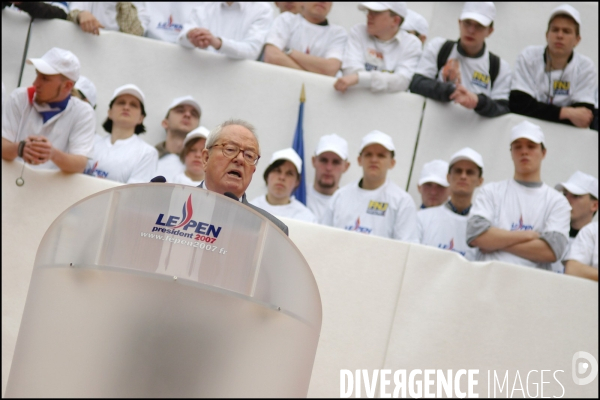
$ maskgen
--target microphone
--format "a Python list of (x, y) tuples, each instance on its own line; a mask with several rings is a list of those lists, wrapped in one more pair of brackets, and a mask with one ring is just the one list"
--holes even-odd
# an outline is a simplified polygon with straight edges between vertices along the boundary
[(225, 196), (230, 198), (234, 200), (239, 202), (239, 198), (232, 193), (230, 192), (225, 192), (224, 194)]
[(160, 175), (151, 179), (150, 182), (155, 182), (164, 183), (166, 182), (166, 178), (164, 176), (160, 176)]

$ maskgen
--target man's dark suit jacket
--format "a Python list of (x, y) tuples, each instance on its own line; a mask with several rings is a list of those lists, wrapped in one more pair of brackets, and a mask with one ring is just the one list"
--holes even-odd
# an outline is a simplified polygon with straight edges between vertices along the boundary
[[(241, 202), (245, 205), (258, 212), (275, 224), (279, 228), (289, 237), (288, 229), (287, 225), (286, 225), (274, 216), (268, 212), (264, 210), (249, 203), (246, 198), (246, 194), (244, 192)], [(197, 186), (204, 189), (204, 180)]]

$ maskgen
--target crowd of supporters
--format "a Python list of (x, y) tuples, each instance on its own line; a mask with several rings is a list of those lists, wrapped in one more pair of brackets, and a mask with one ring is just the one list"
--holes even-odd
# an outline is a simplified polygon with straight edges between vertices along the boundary
[[(162, 40), (238, 59), (248, 59), (335, 77), (332, 91), (362, 90), (395, 92), (408, 91), (442, 102), (453, 102), (490, 119), (511, 112), (549, 121), (597, 130), (597, 74), (593, 61), (573, 50), (579, 44), (581, 20), (578, 10), (567, 4), (559, 6), (548, 16), (547, 46), (525, 46), (513, 67), (486, 47), (486, 39), (494, 32), (495, 4), (488, 2), (466, 2), (459, 17), (459, 41), (438, 37), (427, 42), (428, 22), (402, 2), (360, 3), (358, 8), (365, 13), (365, 21), (347, 30), (327, 21), (333, 2), (275, 3), (281, 12), (277, 17), (271, 4), (227, 2), (198, 3), (92, 2), (16, 2), (11, 4), (36, 18), (62, 18), (73, 22), (88, 34), (99, 34), (101, 28)], [(597, 279), (598, 257), (597, 225), (590, 224), (598, 206), (598, 179), (577, 170), (568, 182), (557, 184), (556, 190), (542, 182), (540, 171), (547, 150), (544, 134), (539, 126), (526, 121), (512, 127), (510, 147), (515, 173), (505, 181), (483, 185), (484, 160), (478, 152), (468, 147), (458, 150), (448, 161), (434, 160), (424, 166), (418, 185), (423, 202), (418, 210), (410, 196), (386, 176), (395, 163), (394, 139), (384, 132), (372, 131), (363, 138), (357, 160), (363, 174), (359, 179), (339, 189), (339, 181), (351, 162), (346, 141), (337, 135), (323, 135), (311, 160), (316, 172), (305, 206), (291, 195), (299, 183), (303, 162), (291, 147), (274, 153), (264, 174), (268, 192), (250, 202), (271, 214), (409, 242), (420, 243), (458, 252), (469, 260), (497, 260)], [(37, 71), (33, 86), (18, 88), (2, 100), (2, 157), (6, 160), (20, 159), (36, 168), (77, 172), (125, 183), (146, 182), (160, 174), (169, 182), (198, 186), (204, 179), (203, 150), (211, 132), (200, 125), (201, 105), (190, 95), (174, 99), (162, 120), (166, 140), (153, 147), (137, 136), (145, 132), (145, 97), (142, 89), (132, 83), (115, 88), (103, 128), (109, 135), (95, 135), (96, 89), (94, 83), (80, 74), (81, 66), (76, 55), (66, 49), (52, 48), (41, 57), (26, 60)], [(474, 200), (473, 193), (480, 186), (480, 193)]]

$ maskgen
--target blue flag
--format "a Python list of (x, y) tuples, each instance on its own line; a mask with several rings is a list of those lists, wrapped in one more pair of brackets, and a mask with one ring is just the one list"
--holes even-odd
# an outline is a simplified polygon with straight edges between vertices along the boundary
[(304, 149), (303, 132), (303, 112), (305, 99), (304, 86), (303, 84), (301, 94), (298, 118), (297, 124), (294, 136), (293, 143), (292, 147), (300, 157), (302, 161), (302, 167), (300, 183), (296, 190), (293, 193), (296, 199), (305, 205), (306, 205), (306, 194), (305, 171)]

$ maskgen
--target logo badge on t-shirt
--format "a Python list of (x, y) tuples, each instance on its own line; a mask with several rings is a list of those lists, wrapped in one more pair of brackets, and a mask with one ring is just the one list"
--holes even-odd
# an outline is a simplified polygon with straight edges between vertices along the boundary
[(510, 231), (524, 231), (533, 230), (533, 226), (524, 224), (523, 221), (522, 215), (521, 215), (518, 223), (513, 223), (512, 222)]
[(570, 86), (570, 82), (566, 81), (554, 80), (553, 83), (554, 96), (561, 95), (569, 95)]
[(473, 74), (472, 78), (471, 83), (482, 88), (487, 89), (490, 83), (491, 79), (489, 75), (486, 75), (478, 71), (474, 71)]
[(456, 252), (464, 256), (466, 255), (466, 252), (454, 248), (454, 239), (452, 238), (449, 243), (449, 244), (438, 243), (438, 248), (452, 251)]
[(162, 29), (170, 31), (180, 32), (183, 28), (183, 25), (175, 23), (173, 23), (173, 18), (171, 14), (167, 22), (159, 22), (156, 28), (158, 29)]
[(97, 168), (98, 164), (97, 160), (92, 167), (88, 167), (84, 170), (84, 174), (95, 176), (99, 178), (107, 178), (108, 174), (108, 172), (101, 170)]
[(361, 233), (370, 234), (372, 230), (371, 228), (364, 227), (360, 225), (360, 218), (359, 216), (354, 224), (354, 225), (345, 226), (345, 230), (353, 231)]
[(372, 199), (369, 203), (368, 208), (366, 212), (369, 214), (381, 216), (385, 216), (385, 214), (387, 210), (389, 205), (388, 203), (373, 201)]
[(371, 48), (366, 49), (365, 66), (365, 70), (368, 71), (379, 70), (383, 69), (384, 65), (384, 60), (383, 53)]

